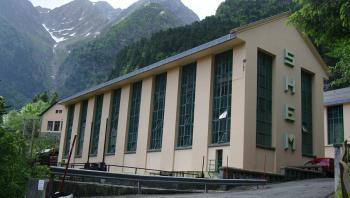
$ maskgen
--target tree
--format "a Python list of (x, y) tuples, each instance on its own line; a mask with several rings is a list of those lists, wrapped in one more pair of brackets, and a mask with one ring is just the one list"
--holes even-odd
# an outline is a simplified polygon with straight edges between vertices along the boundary
[(26, 145), (24, 140), (22, 136), (16, 133), (8, 132), (6, 131), (0, 126), (0, 173), (0, 195), (3, 197), (23, 197), (24, 195), (26, 183), (29, 176), (28, 167), (26, 159), (25, 150)]
[(2, 118), (4, 114), (5, 115), (7, 113), (7, 109), (8, 107), (6, 106), (4, 98), (1, 96), (0, 97), (0, 125), (2, 124), (3, 120)]
[(233, 28), (290, 10), (289, 9), (291, 0), (253, 0), (227, 0), (218, 7), (215, 15), (206, 18), (198, 22), (193, 23), (190, 25), (164, 30), (154, 34), (149, 38), (142, 39), (124, 48), (115, 55), (114, 60), (114, 65), (109, 77), (110, 79), (127, 73), (163, 59), (179, 53), (228, 34)]
[(336, 1), (322, 0), (317, 1), (311, 0), (296, 0), (296, 10), (290, 18), (291, 22), (297, 26), (298, 28), (315, 41), (316, 45), (321, 46), (328, 49), (329, 51), (328, 55), (336, 59), (336, 63), (329, 68), (333, 76), (333, 80), (331, 84), (334, 88), (350, 86), (350, 1), (346, 0), (334, 0)]
[(50, 105), (55, 103), (56, 101), (57, 103), (58, 97), (58, 93), (56, 92), (52, 93), (52, 95), (51, 95), (47, 92), (45, 90), (45, 92), (37, 94), (33, 97), (32, 102), (33, 103), (37, 103), (35, 102), (41, 101), (49, 103)]
[[(42, 112), (48, 108), (50, 104), (41, 100), (38, 101), (33, 103), (29, 103), (22, 107), (19, 111), (15, 110), (10, 111), (5, 117), (4, 127), (10, 131), (21, 133), (23, 130), (23, 125), (25, 121), (26, 120), (39, 119)], [(36, 126), (37, 130), (39, 128), (38, 124), (37, 122)], [(29, 123), (30, 127), (33, 125)], [(31, 131), (31, 127), (29, 130)]]
[[(3, 128), (0, 128), (0, 162), (0, 185), (3, 185), (0, 189), (0, 195), (9, 195), (3, 197), (22, 197), (25, 189), (27, 177), (42, 178), (47, 176), (49, 168), (45, 165), (39, 165), (38, 156), (43, 150), (52, 148), (55, 143), (53, 139), (42, 137), (35, 138), (33, 142), (32, 153), (35, 155), (30, 155), (29, 146), (31, 144), (31, 136), (23, 136), (22, 133), (24, 129), (28, 132), (24, 134), (31, 134), (34, 124), (35, 128), (35, 134), (39, 131), (40, 125), (39, 119), (41, 113), (49, 107), (51, 99), (49, 98), (56, 98), (45, 94), (37, 95), (33, 100), (36, 102), (28, 103), (19, 110), (12, 110), (4, 116), (4, 120)], [(6, 188), (10, 192), (3, 192)], [(46, 102), (42, 100), (44, 98)], [(24, 123), (28, 123), (25, 126)], [(6, 185), (4, 183), (8, 181)]]

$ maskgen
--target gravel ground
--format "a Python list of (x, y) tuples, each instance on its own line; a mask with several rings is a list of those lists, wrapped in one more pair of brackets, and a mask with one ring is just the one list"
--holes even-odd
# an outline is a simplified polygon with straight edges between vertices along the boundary
[(207, 198), (211, 197), (224, 198), (320, 198), (331, 197), (334, 191), (334, 179), (328, 178), (324, 179), (316, 179), (297, 181), (274, 184), (267, 185), (263, 188), (258, 189), (238, 190), (227, 192), (211, 192), (204, 194), (205, 193), (188, 194), (166, 195), (137, 195), (121, 196), (119, 197), (134, 198), (197, 198)]

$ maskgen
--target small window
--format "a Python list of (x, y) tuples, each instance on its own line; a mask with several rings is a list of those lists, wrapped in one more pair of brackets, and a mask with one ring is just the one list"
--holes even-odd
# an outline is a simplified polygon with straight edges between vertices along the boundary
[(53, 121), (48, 121), (47, 130), (48, 131), (53, 131)]
[(54, 131), (60, 131), (60, 121), (55, 121), (54, 124)]

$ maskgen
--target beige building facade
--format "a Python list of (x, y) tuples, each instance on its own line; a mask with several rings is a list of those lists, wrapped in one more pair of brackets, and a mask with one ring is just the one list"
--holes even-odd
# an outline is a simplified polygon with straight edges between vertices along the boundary
[(51, 106), (45, 111), (41, 114), (41, 132), (43, 133), (47, 132), (51, 133), (54, 132), (59, 133), (57, 132), (62, 132), (63, 123), (65, 119), (64, 110), (65, 112), (65, 108), (63, 105), (57, 104), (55, 104)]
[[(104, 160), (106, 164), (173, 171), (213, 171), (222, 166), (226, 166), (249, 170), (278, 173), (283, 166), (300, 165), (315, 156), (324, 156), (323, 80), (328, 78), (326, 66), (310, 41), (301, 34), (291, 25), (287, 25), (288, 14), (282, 14), (235, 29), (230, 34), (133, 72), (79, 93), (61, 101), (60, 104), (65, 106), (65, 120), (60, 145), (59, 160), (66, 160), (75, 135), (77, 140), (72, 153), (71, 163), (99, 163)], [(132, 171), (125, 168), (111, 167), (111, 171)]]
[(324, 92), (324, 105), (325, 103), (324, 112), (324, 124), (325, 156), (327, 157), (334, 158), (334, 149), (333, 144), (342, 144), (345, 139), (350, 139), (350, 87), (346, 88), (340, 89)]

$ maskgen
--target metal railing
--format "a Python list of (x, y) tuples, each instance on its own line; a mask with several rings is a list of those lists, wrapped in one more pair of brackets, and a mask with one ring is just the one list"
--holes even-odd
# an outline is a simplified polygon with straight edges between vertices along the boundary
[[(66, 173), (67, 173), (67, 181), (74, 181), (95, 183), (102, 184), (106, 184), (122, 186), (126, 186), (133, 187), (137, 189), (137, 193), (141, 193), (143, 188), (147, 189), (148, 188), (156, 189), (175, 190), (179, 191), (183, 190), (202, 191), (206, 192), (210, 189), (220, 189), (229, 187), (242, 186), (254, 186), (258, 187), (266, 184), (266, 180), (262, 179), (218, 179), (196, 178), (177, 177), (167, 176), (148, 176), (132, 174), (118, 173), (112, 173), (99, 171), (79, 169), (68, 169)], [(51, 177), (52, 179), (56, 176), (62, 176), (64, 173), (64, 168), (58, 167), (50, 167)]]
[[(166, 171), (158, 169), (145, 168), (132, 166), (119, 165), (111, 164), (106, 164), (106, 172), (110, 172), (111, 171), (111, 167), (114, 167), (121, 168), (122, 171), (120, 172), (124, 173), (124, 170), (127, 169), (131, 169), (134, 171), (129, 171), (125, 173), (131, 173), (138, 174), (139, 169), (145, 171), (142, 173), (149, 173), (152, 175), (171, 176), (179, 176), (184, 177), (186, 176), (195, 177), (197, 178), (201, 176), (201, 172), (199, 171)], [(84, 167), (86, 163), (71, 163), (70, 162), (69, 167), (74, 168), (78, 168), (80, 167), (84, 169)], [(68, 165), (65, 163), (60, 164), (63, 166), (64, 166)], [(98, 164), (100, 163), (95, 163)], [(85, 169), (88, 170), (90, 169)]]

